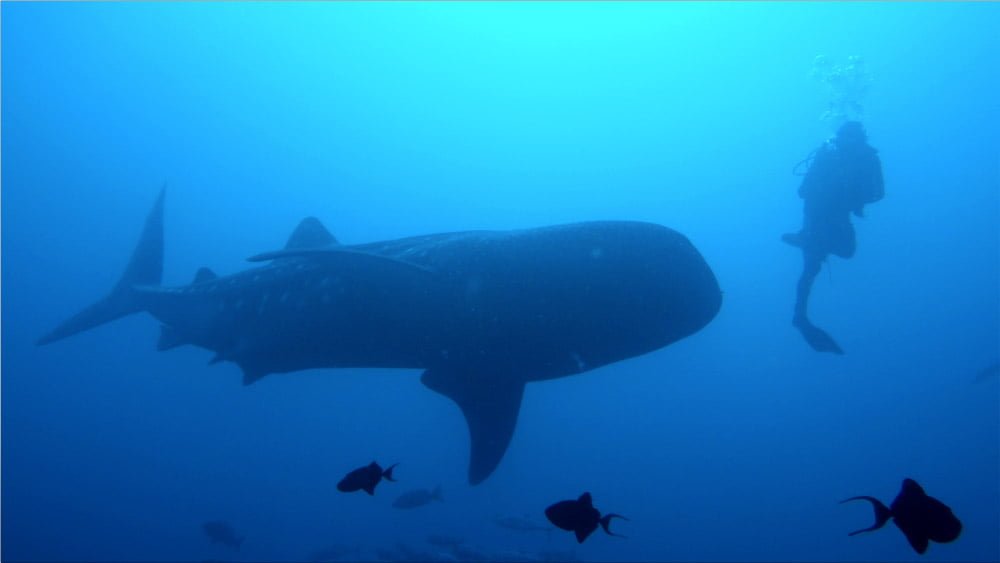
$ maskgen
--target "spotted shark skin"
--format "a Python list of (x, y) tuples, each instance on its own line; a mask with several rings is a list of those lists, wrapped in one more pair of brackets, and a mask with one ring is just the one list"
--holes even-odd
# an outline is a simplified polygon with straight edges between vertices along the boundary
[(656, 224), (626, 221), (587, 222), (511, 231), (471, 231), (435, 234), (353, 245), (340, 244), (314, 217), (303, 220), (282, 249), (249, 258), (262, 265), (223, 277), (201, 268), (190, 285), (161, 287), (164, 195), (160, 193), (125, 272), (110, 294), (42, 336), (38, 343), (47, 344), (132, 313), (146, 311), (163, 324), (158, 350), (191, 344), (215, 352), (212, 362), (232, 361), (242, 368), (244, 385), (268, 375), (317, 368), (381, 367), (423, 369), (422, 383), (454, 400), (465, 416), (471, 437), (469, 481), (477, 485), (495, 470), (511, 441), (526, 383), (574, 375), (661, 348), (698, 331), (712, 320), (721, 306), (721, 292), (713, 272), (694, 246), (680, 233)]

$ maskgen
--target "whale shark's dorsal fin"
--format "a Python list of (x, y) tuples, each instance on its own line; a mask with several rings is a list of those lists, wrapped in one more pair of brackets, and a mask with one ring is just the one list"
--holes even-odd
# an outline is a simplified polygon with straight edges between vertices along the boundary
[(192, 282), (194, 284), (205, 282), (217, 279), (219, 277), (212, 270), (206, 267), (202, 267), (198, 269)]
[(289, 238), (284, 248), (286, 250), (320, 248), (338, 244), (338, 242), (335, 238), (322, 224), (319, 220), (314, 217), (305, 217), (298, 225)]
[(525, 382), (501, 377), (490, 377), (465, 371), (434, 368), (424, 372), (421, 379), (425, 386), (452, 399), (461, 409), (467, 422), (471, 443), (470, 450), (469, 483), (475, 485), (483, 481), (495, 470), (506, 451), (513, 435), (523, 395)]

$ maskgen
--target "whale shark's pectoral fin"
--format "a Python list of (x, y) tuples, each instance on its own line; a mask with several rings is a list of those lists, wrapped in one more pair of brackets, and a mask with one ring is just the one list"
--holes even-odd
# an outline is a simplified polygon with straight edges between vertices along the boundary
[(251, 385), (265, 376), (269, 374), (250, 363), (238, 363), (238, 364), (243, 372), (243, 378), (242, 382), (244, 386)]
[(468, 425), (471, 443), (470, 452), (469, 480), (472, 485), (482, 482), (495, 470), (507, 449), (514, 432), (524, 390), (524, 382), (498, 377), (445, 369), (427, 369), (420, 379), (427, 387), (452, 399), (461, 409)]
[(190, 339), (173, 327), (166, 325), (161, 325), (161, 331), (159, 339), (157, 343), (157, 351), (166, 351), (184, 345), (191, 343)]

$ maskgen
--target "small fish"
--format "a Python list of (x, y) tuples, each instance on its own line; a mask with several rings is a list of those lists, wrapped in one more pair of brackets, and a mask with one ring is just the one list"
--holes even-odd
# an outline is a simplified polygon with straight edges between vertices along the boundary
[(465, 539), (461, 537), (435, 534), (428, 534), (425, 539), (430, 544), (439, 547), (453, 547), (464, 543)]
[(212, 543), (221, 543), (226, 546), (239, 550), (245, 538), (241, 536), (238, 537), (229, 523), (224, 521), (210, 521), (203, 524), (203, 529), (206, 535), (211, 539)]
[(334, 561), (350, 555), (356, 554), (360, 551), (360, 547), (337, 544), (336, 544), (314, 551), (307, 560), (315, 562)]
[(476, 561), (508, 561), (505, 559), (498, 559), (478, 549), (462, 544), (460, 544), (451, 548), (451, 554), (459, 561), (467, 562)]
[(977, 374), (974, 381), (976, 383), (981, 383), (993, 378), (1000, 376), (1000, 362), (994, 362), (994, 363), (980, 370)]
[(600, 525), (609, 536), (625, 537), (610, 531), (609, 524), (612, 518), (629, 519), (617, 514), (608, 514), (602, 517), (597, 509), (593, 508), (591, 493), (585, 492), (576, 500), (567, 500), (558, 502), (545, 509), (545, 516), (558, 528), (575, 533), (578, 543), (581, 543)]
[(539, 561), (558, 562), (579, 561), (579, 560), (574, 551), (548, 550), (542, 550), (537, 553)]
[(504, 517), (496, 517), (493, 522), (499, 527), (514, 531), (525, 532), (543, 531), (550, 532), (551, 528), (537, 524), (525, 517), (510, 516)]
[(362, 489), (370, 495), (374, 495), (374, 490), (377, 485), (383, 478), (389, 481), (395, 482), (392, 476), (392, 471), (398, 464), (393, 464), (383, 471), (377, 462), (374, 461), (370, 464), (354, 470), (347, 474), (337, 485), (337, 489), (342, 492), (354, 492)]
[(409, 491), (402, 494), (393, 501), (392, 506), (399, 509), (410, 509), (424, 506), (436, 500), (443, 502), (441, 487), (437, 486), (433, 490), (419, 489)]
[(921, 486), (911, 479), (907, 478), (903, 482), (901, 491), (888, 507), (875, 498), (868, 496), (857, 496), (843, 500), (840, 504), (855, 500), (866, 500), (872, 504), (875, 512), (875, 523), (870, 527), (851, 532), (849, 536), (879, 529), (891, 518), (899, 529), (903, 532), (913, 549), (919, 554), (925, 553), (931, 540), (940, 543), (947, 543), (956, 540), (961, 533), (962, 525), (949, 507), (925, 493)]

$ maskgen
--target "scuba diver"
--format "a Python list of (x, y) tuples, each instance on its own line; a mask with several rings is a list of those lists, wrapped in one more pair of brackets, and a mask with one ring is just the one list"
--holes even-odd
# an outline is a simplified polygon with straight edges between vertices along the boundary
[(856, 248), (855, 234), (850, 218), (851, 212), (859, 217), (864, 217), (864, 206), (882, 199), (884, 191), (881, 163), (876, 150), (869, 145), (863, 125), (857, 121), (847, 121), (838, 130), (836, 136), (817, 149), (798, 191), (799, 196), (804, 200), (803, 223), (800, 232), (783, 234), (782, 241), (803, 250), (803, 269), (799, 279), (792, 323), (802, 334), (809, 345), (817, 351), (844, 354), (842, 350), (829, 334), (812, 324), (807, 315), (807, 306), (813, 283), (827, 256), (831, 254), (847, 259), (854, 255)]

